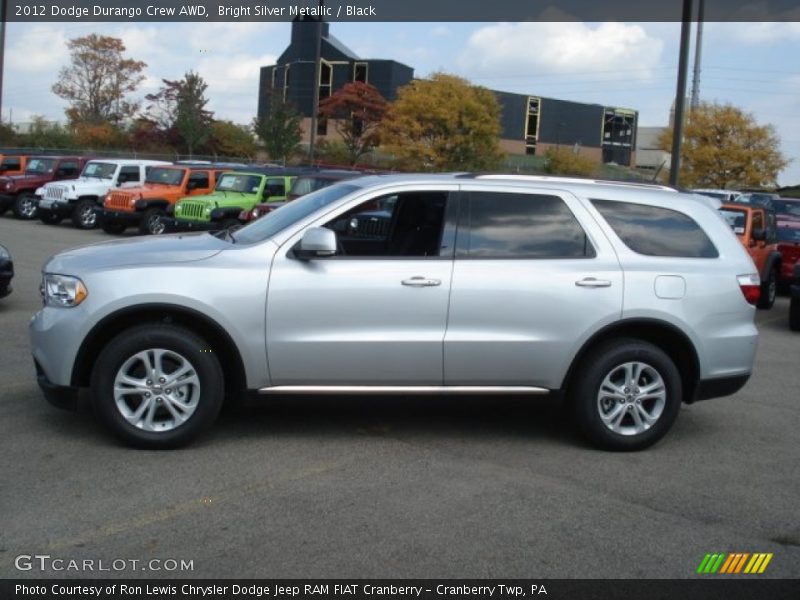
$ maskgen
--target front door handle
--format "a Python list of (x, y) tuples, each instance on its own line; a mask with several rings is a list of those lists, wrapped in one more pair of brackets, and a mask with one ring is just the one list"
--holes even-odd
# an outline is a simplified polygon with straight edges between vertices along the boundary
[(588, 277), (581, 280), (575, 282), (575, 285), (580, 287), (597, 288), (611, 287), (612, 282), (608, 280), (603, 280), (592, 277)]
[(441, 280), (437, 279), (431, 279), (419, 276), (417, 276), (401, 281), (402, 285), (412, 287), (432, 287), (441, 285)]

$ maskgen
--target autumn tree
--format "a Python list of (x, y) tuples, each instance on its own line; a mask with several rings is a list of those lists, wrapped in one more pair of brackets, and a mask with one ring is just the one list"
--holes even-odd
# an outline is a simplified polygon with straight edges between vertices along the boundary
[(319, 111), (321, 116), (332, 121), (347, 150), (347, 158), (351, 164), (356, 164), (362, 156), (377, 146), (379, 142), (378, 129), (388, 107), (388, 102), (375, 87), (367, 83), (356, 81), (347, 84), (320, 102)]
[(487, 89), (472, 85), (462, 78), (444, 73), (436, 73), (430, 79), (414, 81), (398, 90), (398, 99), (390, 106), (381, 128), (382, 141), (389, 151), (393, 151), (408, 169), (431, 171), (456, 170), (488, 170), (496, 167), (502, 157), (498, 143), (500, 132), (500, 107), (493, 93)]
[[(779, 149), (780, 141), (772, 125), (758, 125), (753, 116), (730, 104), (703, 103), (689, 113), (684, 129), (681, 159), (680, 184), (687, 187), (703, 187), (739, 189), (753, 187), (769, 187), (775, 185), (779, 173), (788, 163)], [(672, 128), (667, 128), (659, 138), (659, 144), (663, 150), (670, 150), (672, 142)]]
[(274, 93), (270, 96), (269, 106), (266, 115), (254, 119), (252, 126), (255, 133), (262, 141), (269, 156), (273, 160), (285, 162), (298, 150), (302, 137), (302, 131), (300, 125), (302, 117), (292, 104), (286, 101), (280, 93)]
[(182, 80), (172, 80), (162, 79), (162, 83), (157, 92), (145, 95), (146, 104), (144, 113), (142, 117), (152, 122), (160, 129), (165, 132), (171, 130), (175, 125), (177, 114), (177, 103), (178, 93), (181, 87)]
[(135, 114), (139, 106), (137, 102), (129, 99), (129, 95), (135, 91), (144, 78), (143, 71), (147, 65), (143, 62), (124, 57), (125, 47), (121, 39), (94, 34), (70, 40), (67, 44), (70, 54), (70, 63), (60, 70), (57, 82), (51, 87), (54, 93), (69, 103), (66, 113), (71, 122), (99, 124), (105, 122), (119, 123)]
[(211, 134), (211, 138), (209, 144), (210, 148), (214, 154), (230, 157), (250, 157), (254, 156), (257, 150), (252, 131), (248, 127), (224, 120), (219, 120), (212, 123)]
[(207, 141), (211, 135), (211, 126), (213, 122), (213, 113), (206, 108), (208, 101), (205, 95), (208, 85), (199, 74), (189, 71), (178, 84), (175, 108), (175, 121), (174, 125), (181, 137), (190, 156), (194, 153), (196, 149)]
[(71, 129), (59, 123), (47, 120), (43, 115), (34, 115), (31, 119), (31, 124), (27, 133), (18, 135), (18, 143), (23, 146), (31, 147), (50, 148), (74, 148), (77, 144), (76, 138)]

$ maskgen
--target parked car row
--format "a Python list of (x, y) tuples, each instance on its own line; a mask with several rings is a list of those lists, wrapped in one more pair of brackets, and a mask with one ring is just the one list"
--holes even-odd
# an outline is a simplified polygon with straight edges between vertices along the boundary
[(285, 168), (274, 166), (256, 167), (239, 164), (190, 161), (171, 162), (134, 159), (93, 159), (77, 156), (2, 156), (0, 162), (4, 175), (0, 177), (0, 214), (11, 208), (18, 219), (38, 219), (47, 224), (58, 224), (67, 217), (79, 229), (91, 229), (99, 226), (108, 233), (118, 234), (133, 226), (144, 234), (159, 234), (167, 231), (223, 229), (240, 226), (281, 206), (287, 201), (345, 178), (359, 176), (361, 171), (321, 169), (311, 167)]

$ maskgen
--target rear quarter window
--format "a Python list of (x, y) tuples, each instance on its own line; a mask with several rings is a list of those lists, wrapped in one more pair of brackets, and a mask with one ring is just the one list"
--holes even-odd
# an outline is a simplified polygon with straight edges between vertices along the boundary
[(594, 199), (590, 201), (626, 246), (636, 253), (649, 256), (689, 258), (717, 258), (719, 253), (703, 229), (689, 216), (678, 211), (660, 207), (617, 201)]

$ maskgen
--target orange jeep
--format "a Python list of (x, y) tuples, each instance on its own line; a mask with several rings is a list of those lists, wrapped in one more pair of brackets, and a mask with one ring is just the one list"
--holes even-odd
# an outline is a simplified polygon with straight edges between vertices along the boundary
[(767, 309), (771, 308), (776, 298), (779, 274), (781, 270), (782, 257), (778, 249), (777, 230), (777, 220), (774, 211), (767, 207), (740, 203), (727, 203), (721, 206), (719, 210), (741, 242), (748, 251), (761, 277), (761, 291), (758, 308)]
[(0, 154), (0, 175), (9, 176), (25, 174), (24, 173), (27, 167), (28, 155), (18, 155)]
[(158, 166), (149, 168), (144, 184), (140, 187), (112, 189), (105, 197), (102, 208), (98, 206), (102, 229), (107, 233), (118, 234), (133, 225), (138, 225), (140, 233), (158, 234), (163, 232), (164, 226), (161, 217), (166, 216), (167, 207), (176, 203), (179, 199), (189, 196), (209, 194), (214, 188), (216, 180), (221, 173), (228, 170), (211, 166), (176, 166)]

